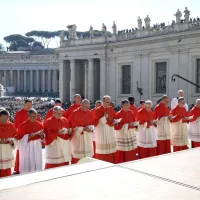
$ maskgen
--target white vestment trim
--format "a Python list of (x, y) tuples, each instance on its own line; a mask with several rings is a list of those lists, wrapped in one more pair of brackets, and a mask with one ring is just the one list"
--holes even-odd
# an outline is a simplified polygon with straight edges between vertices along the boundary
[(155, 128), (157, 140), (166, 140), (170, 139), (170, 121), (167, 116), (166, 117), (162, 117), (159, 121), (158, 119), (157, 126), (156, 128)]
[(71, 147), (70, 140), (65, 140), (59, 137), (55, 140), (50, 144), (46, 146), (46, 163), (53, 164), (58, 164), (71, 161)]
[(41, 141), (40, 139), (36, 140), (33, 140), (28, 142), (29, 135), (27, 133), (19, 142), (19, 171), (20, 173), (24, 173), (38, 171), (42, 170), (42, 146)]
[(182, 120), (179, 121), (174, 123), (171, 123), (170, 129), (171, 135), (171, 144), (174, 146), (183, 146), (188, 145), (188, 136), (187, 123), (182, 123)]
[(156, 138), (155, 127), (153, 126), (149, 126), (151, 127), (147, 128), (147, 122), (145, 122), (144, 125), (140, 125), (138, 126), (137, 139), (137, 145), (144, 148), (152, 148), (157, 147), (157, 143)]
[(188, 126), (188, 135), (189, 139), (190, 139), (195, 142), (200, 142), (200, 118), (197, 118), (197, 120), (193, 122), (190, 122)]
[(124, 151), (130, 151), (135, 149), (136, 148), (137, 148), (136, 131), (136, 129), (134, 128), (128, 129), (128, 124), (124, 124), (121, 129), (122, 130), (117, 130), (116, 132), (116, 136), (117, 150)]
[[(94, 155), (93, 145), (92, 138), (92, 133), (84, 131), (83, 132), (83, 127), (76, 127), (74, 130), (74, 137), (73, 137), (71, 142), (72, 148), (72, 154), (74, 158), (76, 158), (80, 159), (86, 157), (93, 157)], [(83, 133), (83, 134), (80, 133), (84, 132)]]
[(101, 117), (98, 124), (95, 128), (95, 132), (96, 148), (96, 153), (99, 154), (108, 154), (115, 153), (116, 151), (116, 140), (114, 127), (110, 127), (110, 126), (106, 124), (107, 121), (105, 117)]
[(17, 140), (13, 138), (6, 139), (9, 141), (13, 141), (14, 145), (12, 146), (9, 144), (0, 144), (0, 169), (8, 169), (14, 167), (14, 151), (13, 151), (15, 148), (17, 144)]

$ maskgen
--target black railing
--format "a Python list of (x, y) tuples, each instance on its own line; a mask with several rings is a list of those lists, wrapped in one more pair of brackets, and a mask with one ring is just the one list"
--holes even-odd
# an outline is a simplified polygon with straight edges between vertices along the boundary
[(175, 74), (172, 76), (172, 82), (175, 82), (176, 79), (174, 78), (177, 77), (195, 86), (199, 88), (200, 88), (200, 86), (195, 83), (194, 83), (191, 81), (179, 75)]

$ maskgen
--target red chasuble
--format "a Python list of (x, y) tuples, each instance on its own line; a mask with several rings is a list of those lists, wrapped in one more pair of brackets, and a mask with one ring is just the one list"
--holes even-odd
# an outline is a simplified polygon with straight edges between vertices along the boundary
[[(47, 113), (44, 119), (44, 121), (45, 121), (53, 116), (53, 108), (51, 108)], [(64, 110), (63, 113), (64, 115)]]
[[(28, 119), (28, 111), (24, 110), (26, 109), (22, 109), (16, 113), (14, 120), (14, 124), (17, 129), (18, 129), (20, 125)], [(41, 122), (40, 116), (38, 114), (37, 121)]]
[(95, 126), (98, 125), (99, 121), (100, 118), (104, 117), (105, 113), (109, 114), (108, 115), (107, 121), (107, 125), (112, 126), (110, 127), (114, 126), (113, 123), (113, 122), (116, 117), (116, 113), (114, 109), (112, 108), (114, 107), (109, 106), (111, 107), (106, 108), (102, 106), (98, 107), (100, 108), (95, 109), (94, 119), (95, 121)]
[(194, 117), (189, 121), (192, 122), (193, 122), (197, 120), (198, 117), (199, 119), (200, 115), (200, 108), (197, 108), (195, 105), (190, 111), (189, 115)]
[[(16, 138), (16, 139), (20, 140), (25, 136), (23, 135), (34, 133), (44, 129), (42, 123), (38, 121), (34, 122), (29, 121), (31, 120), (26, 120), (25, 122), (21, 124), (18, 130), (18, 132)], [(36, 140), (40, 139), (39, 135), (35, 136), (31, 138), (28, 139), (30, 140)]]
[(143, 125), (146, 121), (147, 123), (147, 127), (148, 129), (151, 125), (150, 124), (150, 122), (154, 120), (153, 112), (151, 111), (148, 112), (145, 108), (143, 108), (139, 110), (137, 114), (137, 121), (141, 124), (139, 125)]
[[(116, 119), (120, 119), (120, 118), (122, 119), (118, 125), (116, 127), (115, 125), (115, 130), (120, 130), (124, 124), (131, 123), (129, 122), (134, 122), (136, 121), (135, 118), (134, 112), (130, 110), (126, 111), (124, 111), (121, 109), (116, 115)], [(129, 126), (129, 128), (134, 128), (133, 126)]]
[[(163, 103), (159, 103), (155, 108), (153, 112), (154, 116), (154, 118), (159, 120), (163, 117), (165, 117), (169, 116), (170, 112), (169, 108), (165, 105)], [(157, 140), (157, 154), (159, 155), (169, 153), (171, 152), (170, 140)]]
[(84, 127), (89, 126), (94, 124), (93, 116), (91, 111), (90, 110), (86, 111), (83, 111), (82, 108), (79, 108), (73, 112), (69, 118), (68, 121), (70, 125), (70, 127), (74, 128), (77, 127)]
[(134, 114), (136, 116), (138, 111), (137, 107), (133, 104), (134, 105), (130, 105), (130, 109)]
[[(129, 122), (133, 122), (137, 121), (135, 119), (135, 115), (133, 111), (132, 110), (124, 111), (122, 109), (117, 113), (116, 118), (116, 119), (120, 119), (120, 118), (122, 119), (119, 124), (115, 126), (115, 130), (120, 130), (124, 124), (131, 123)], [(120, 163), (127, 162), (131, 161), (136, 160), (136, 149), (129, 151), (125, 151), (117, 150), (116, 155), (116, 163)], [(129, 130), (131, 128), (136, 128), (133, 126), (129, 126)], [(135, 106), (136, 110), (138, 109)]]
[[(172, 110), (171, 114), (174, 116), (175, 116), (177, 117), (173, 118), (172, 122), (177, 122), (181, 120), (185, 117), (188, 117), (188, 114), (185, 108), (186, 107), (179, 107), (178, 105)], [(188, 121), (184, 120), (183, 119), (183, 123), (185, 123)]]
[(58, 134), (58, 131), (62, 129), (63, 128), (69, 128), (69, 126), (67, 120), (63, 117), (59, 118), (61, 119), (56, 119), (54, 116), (50, 118), (44, 122), (44, 126), (45, 140), (45, 145), (49, 145), (50, 144), (58, 137), (63, 138), (61, 139), (67, 140), (69, 139), (69, 135), (67, 134), (61, 134), (63, 135)]
[(75, 103), (69, 107), (64, 113), (63, 115), (67, 120), (73, 112), (74, 111), (80, 107), (82, 105), (78, 104)]
[[(14, 125), (13, 123), (12, 125), (12, 123), (8, 121), (6, 124), (0, 124), (0, 139), (4, 139), (13, 138), (15, 137), (17, 133), (15, 128)], [(11, 168), (7, 168), (9, 169), (0, 169), (0, 178), (2, 177), (11, 176)], [(0, 158), (0, 163), (5, 162), (5, 160), (1, 160)], [(5, 153), (3, 152), (1, 152), (1, 149), (0, 149), (1, 154)]]

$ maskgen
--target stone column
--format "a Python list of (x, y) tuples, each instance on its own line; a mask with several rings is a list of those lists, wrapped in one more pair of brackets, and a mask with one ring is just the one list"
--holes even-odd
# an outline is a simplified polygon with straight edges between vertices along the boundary
[(53, 70), (53, 92), (57, 92), (57, 70)]
[(106, 86), (105, 85), (106, 81), (105, 78), (106, 80), (105, 75), (106, 77), (105, 68), (105, 59), (100, 59), (100, 98), (102, 99), (105, 94), (106, 96), (105, 92), (106, 94)]
[(36, 92), (39, 92), (39, 82), (40, 84), (39, 75), (39, 70), (36, 70)]
[(27, 92), (27, 72), (28, 71), (24, 70), (24, 92)]
[(76, 93), (76, 75), (75, 71), (76, 61), (75, 60), (71, 60), (70, 63), (70, 72), (71, 70), (70, 76), (71, 74), (70, 78), (71, 82), (70, 81), (71, 85), (70, 94), (70, 98), (73, 102), (74, 96)]
[(63, 101), (64, 102), (69, 102), (70, 98), (70, 92), (71, 94), (70, 89), (70, 62), (66, 60), (60, 60), (59, 63), (59, 96)]
[(42, 85), (42, 92), (45, 92), (45, 70), (42, 70), (42, 81), (41, 79)]
[(9, 75), (10, 76), (9, 79), (10, 79), (9, 86), (14, 86), (14, 80), (13, 82), (14, 79), (13, 72), (12, 68), (9, 72), (10, 72)]
[(49, 68), (48, 73), (48, 92), (51, 92), (51, 70)]
[(7, 72), (8, 71), (4, 70), (4, 82), (3, 86), (6, 87), (7, 87)]
[(87, 84), (88, 86), (88, 99), (92, 102), (94, 102), (94, 64), (93, 59), (89, 59), (88, 62), (88, 78), (87, 76), (88, 80), (87, 78), (88, 84)]
[(17, 70), (17, 91), (20, 91), (20, 70)]
[(2, 71), (0, 69), (0, 84), (2, 84)]
[(30, 70), (30, 92), (33, 92), (33, 70)]

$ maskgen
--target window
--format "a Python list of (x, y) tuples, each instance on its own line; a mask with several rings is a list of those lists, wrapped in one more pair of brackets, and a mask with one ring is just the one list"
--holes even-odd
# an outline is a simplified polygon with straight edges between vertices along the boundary
[(160, 63), (156, 63), (156, 93), (159, 94), (166, 93), (166, 79), (167, 63), (165, 62), (158, 62)]
[(131, 66), (129, 65), (125, 65), (123, 66), (122, 67), (122, 94), (130, 94), (131, 92)]
[[(196, 84), (200, 86), (200, 59), (197, 59), (196, 62)], [(200, 93), (200, 88), (196, 87), (196, 93)]]

